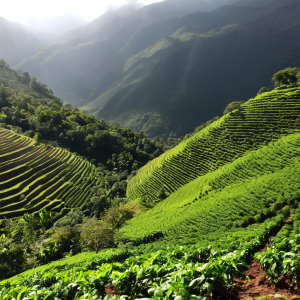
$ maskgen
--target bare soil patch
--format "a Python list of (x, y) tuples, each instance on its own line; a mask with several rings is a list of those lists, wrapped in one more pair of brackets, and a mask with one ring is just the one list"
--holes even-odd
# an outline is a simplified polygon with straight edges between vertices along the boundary
[[(282, 276), (279, 278), (277, 283), (272, 282), (267, 279), (267, 274), (265, 274), (260, 264), (256, 261), (252, 261), (248, 269), (245, 273), (248, 279), (246, 280), (234, 279), (234, 287), (232, 290), (224, 289), (213, 293), (213, 300), (224, 300), (229, 299), (233, 300), (255, 298), (267, 296), (271, 294), (274, 295), (278, 294), (283, 295), (291, 299), (295, 294), (299, 294), (299, 289), (295, 286), (294, 286), (287, 276)], [(270, 237), (275, 237), (285, 224), (291, 224), (288, 217), (280, 227), (269, 234), (267, 241), (268, 241)], [(267, 242), (261, 248), (260, 252), (265, 252), (269, 243)], [(277, 299), (279, 298), (270, 297), (267, 299)], [(300, 299), (300, 297), (293, 299)]]

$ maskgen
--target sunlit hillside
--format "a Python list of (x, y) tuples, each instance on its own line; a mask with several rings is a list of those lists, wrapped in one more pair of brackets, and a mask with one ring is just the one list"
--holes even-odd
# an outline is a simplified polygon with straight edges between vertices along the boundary
[(83, 205), (92, 188), (98, 184), (100, 179), (94, 166), (64, 150), (36, 142), (30, 138), (17, 135), (10, 131), (1, 129), (0, 130), (0, 218), (12, 218), (39, 211), (45, 209), (52, 211), (60, 212), (65, 207), (73, 207)]
[[(129, 184), (127, 194), (129, 199), (142, 198), (146, 198), (150, 201), (157, 199), (157, 195), (160, 189), (164, 188), (167, 195), (171, 194), (187, 183), (197, 178), (215, 170), (224, 165), (229, 163), (242, 156), (250, 150), (259, 148), (283, 136), (300, 130), (300, 90), (299, 86), (284, 86), (262, 94), (253, 99), (249, 100), (238, 109), (226, 115), (204, 129), (197, 133), (192, 137), (149, 163), (138, 171), (138, 173)], [(202, 196), (202, 190), (200, 189), (197, 194)]]

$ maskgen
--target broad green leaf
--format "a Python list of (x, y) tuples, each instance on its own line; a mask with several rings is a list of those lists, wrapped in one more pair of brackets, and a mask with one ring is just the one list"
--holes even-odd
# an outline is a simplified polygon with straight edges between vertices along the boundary
[(190, 282), (189, 287), (193, 287), (194, 288), (201, 284), (205, 279), (205, 276), (203, 275), (200, 277), (195, 279)]

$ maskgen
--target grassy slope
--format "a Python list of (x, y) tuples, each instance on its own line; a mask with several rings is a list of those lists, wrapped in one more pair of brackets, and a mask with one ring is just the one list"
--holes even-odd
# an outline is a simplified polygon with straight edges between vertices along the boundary
[(300, 109), (300, 90), (299, 86), (295, 87), (288, 86), (275, 89), (271, 92), (265, 93), (254, 98), (245, 103), (240, 110), (231, 113), (223, 117), (195, 135), (149, 163), (138, 171), (138, 174), (129, 183), (127, 194), (129, 199), (135, 199), (145, 196), (151, 200), (156, 200), (158, 191), (163, 187), (169, 195), (188, 183), (197, 178), (215, 170), (224, 165), (233, 161), (239, 157), (243, 156), (247, 151), (257, 149), (271, 141), (275, 141), (280, 137), (293, 132), (299, 132), (300, 125), (299, 121)]
[(20, 216), (27, 212), (31, 213), (46, 208), (47, 210), (58, 211), (62, 210), (64, 206), (71, 207), (82, 205), (87, 196), (90, 192), (90, 188), (97, 184), (99, 180), (95, 166), (75, 156), (69, 152), (61, 149), (52, 147), (48, 149), (43, 145), (34, 146), (34, 140), (27, 137), (20, 136), (8, 130), (0, 129), (0, 218), (8, 218)]
[(299, 178), (300, 154), (300, 133), (289, 135), (258, 150), (252, 152), (222, 167), (215, 171), (201, 177), (182, 187), (176, 192), (153, 208), (141, 213), (130, 221), (128, 225), (123, 228), (123, 233), (129, 237), (146, 234), (154, 230), (162, 231), (165, 235), (163, 244), (197, 244), (206, 245), (217, 240), (232, 239), (231, 235), (237, 230), (235, 226), (240, 226), (250, 217), (257, 217), (262, 212), (267, 210), (275, 201), (283, 201), (282, 206), (293, 199), (299, 198), (298, 189), (300, 182)]

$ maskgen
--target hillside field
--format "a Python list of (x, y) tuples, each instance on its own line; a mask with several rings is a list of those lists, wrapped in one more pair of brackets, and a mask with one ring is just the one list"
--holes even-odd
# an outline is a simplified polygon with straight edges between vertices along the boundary
[(160, 189), (164, 188), (167, 194), (170, 195), (181, 187), (195, 179), (219, 168), (229, 163), (242, 156), (249, 151), (257, 149), (264, 145), (281, 137), (294, 132), (299, 132), (300, 128), (300, 90), (299, 85), (297, 87), (289, 86), (280, 87), (251, 99), (244, 104), (237, 110), (226, 115), (169, 151), (149, 163), (138, 171), (138, 173), (129, 184), (127, 192), (127, 196), (131, 200), (138, 198), (145, 197), (151, 201), (155, 200)]
[(90, 192), (90, 189), (97, 184), (99, 179), (95, 166), (79, 158), (67, 151), (47, 145), (36, 143), (33, 139), (15, 134), (11, 131), (0, 128), (0, 218), (12, 218), (39, 211), (44, 209), (51, 211), (59, 212), (66, 207), (73, 207), (82, 205)]

